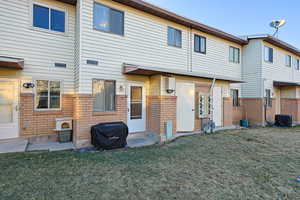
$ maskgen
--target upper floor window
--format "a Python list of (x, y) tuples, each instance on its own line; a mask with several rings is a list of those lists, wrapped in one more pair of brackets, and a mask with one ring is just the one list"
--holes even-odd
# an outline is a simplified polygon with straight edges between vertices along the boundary
[(206, 52), (206, 38), (198, 35), (195, 35), (194, 42), (195, 43), (194, 46), (195, 46), (194, 48), (195, 52), (201, 53), (205, 54)]
[(93, 82), (93, 96), (94, 100), (93, 105), (93, 110), (97, 112), (108, 112), (115, 111), (115, 96), (116, 92), (115, 87), (115, 81), (109, 80), (102, 80), (94, 79)]
[(286, 55), (285, 58), (285, 64), (287, 67), (291, 67), (292, 61), (292, 57), (290, 55)]
[(240, 49), (235, 47), (230, 46), (229, 51), (229, 61), (235, 63), (240, 63)]
[(273, 48), (272, 48), (265, 46), (264, 49), (264, 60), (267, 62), (273, 63)]
[(124, 13), (121, 11), (116, 10), (103, 5), (98, 3), (94, 3), (93, 24), (94, 29), (103, 31), (120, 35), (124, 35)]
[(295, 70), (299, 70), (300, 68), (300, 66), (299, 59), (295, 58), (293, 59), (293, 63)]
[(65, 31), (65, 20), (66, 22), (65, 16), (65, 12), (57, 9), (54, 9), (38, 5), (34, 4), (33, 7), (33, 26), (39, 28), (45, 29), (53, 31), (62, 32), (64, 33)]
[(38, 109), (60, 109), (61, 90), (61, 86), (60, 81), (36, 80), (36, 107)]
[(182, 34), (181, 30), (176, 29), (171, 27), (168, 27), (168, 45), (171, 46), (177, 47), (181, 48), (182, 46)]

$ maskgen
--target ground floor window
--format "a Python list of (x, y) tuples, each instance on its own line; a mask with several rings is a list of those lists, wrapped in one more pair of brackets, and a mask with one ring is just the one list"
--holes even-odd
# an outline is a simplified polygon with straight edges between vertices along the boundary
[(231, 96), (233, 100), (233, 106), (236, 107), (240, 106), (239, 101), (239, 90), (237, 89), (231, 89)]
[(36, 82), (36, 109), (60, 109), (61, 105), (61, 85), (60, 81), (39, 80), (38, 80)]
[(272, 107), (272, 104), (271, 91), (270, 89), (266, 89), (266, 93), (265, 100), (266, 106), (271, 107)]
[(115, 81), (111, 80), (102, 80), (94, 79), (93, 82), (93, 99), (94, 97), (93, 104), (93, 110), (97, 112), (108, 112), (115, 111), (115, 92), (116, 94), (115, 85)]

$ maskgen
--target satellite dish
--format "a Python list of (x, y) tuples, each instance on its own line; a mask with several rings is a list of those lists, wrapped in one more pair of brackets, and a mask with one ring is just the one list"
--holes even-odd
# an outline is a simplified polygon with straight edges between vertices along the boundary
[(275, 32), (273, 35), (273, 36), (277, 36), (278, 37), (279, 28), (280, 28), (286, 24), (286, 20), (273, 20), (270, 24), (271, 27), (277, 30)]

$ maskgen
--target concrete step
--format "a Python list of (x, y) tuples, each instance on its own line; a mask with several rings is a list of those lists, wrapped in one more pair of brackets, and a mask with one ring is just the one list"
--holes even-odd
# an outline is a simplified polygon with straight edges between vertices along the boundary
[(28, 140), (27, 139), (19, 138), (15, 138), (17, 139), (13, 139), (2, 141), (0, 141), (0, 153), (8, 153), (21, 152), (25, 152), (28, 144)]
[(72, 142), (67, 143), (51, 142), (35, 142), (37, 143), (32, 143), (28, 144), (28, 146), (26, 151), (55, 151), (70, 150), (75, 149), (75, 147)]

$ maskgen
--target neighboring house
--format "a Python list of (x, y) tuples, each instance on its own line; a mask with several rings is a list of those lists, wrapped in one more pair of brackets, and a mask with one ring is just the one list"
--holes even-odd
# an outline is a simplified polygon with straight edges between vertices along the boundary
[[(255, 83), (245, 76), (245, 69), (251, 68), (251, 62), (245, 54), (254, 55), (260, 62), (264, 44), (260, 39), (248, 41), (183, 17), (139, 0), (86, 0), (82, 1), (70, 0), (11, 0), (0, 3), (0, 28), (0, 139), (36, 137), (46, 139), (56, 139), (55, 118), (69, 117), (73, 118), (73, 141), (77, 147), (90, 145), (90, 127), (99, 123), (121, 121), (126, 122), (131, 133), (149, 131), (165, 136), (165, 123), (171, 123), (173, 132), (189, 132), (202, 129), (202, 122), (212, 116), (217, 126), (230, 126), (245, 117), (245, 110), (243, 97), (263, 98), (253, 92), (253, 96), (247, 96), (245, 90)], [(258, 52), (252, 52), (255, 41), (259, 42)], [(250, 82), (241, 88), (242, 73), (245, 80)], [(210, 88), (214, 86), (211, 93)], [(260, 65), (256, 65), (258, 70)]]
[(246, 83), (242, 84), (241, 97), (240, 101), (244, 109), (244, 118), (248, 118), (252, 125), (256, 124), (261, 125), (267, 122), (274, 122), (275, 114), (292, 114), (294, 122), (300, 122), (300, 113), (298, 108), (300, 95), (300, 72), (299, 68), (300, 50), (280, 40), (269, 35), (254, 35), (245, 37), (250, 43), (243, 47), (243, 57), (242, 78)]

